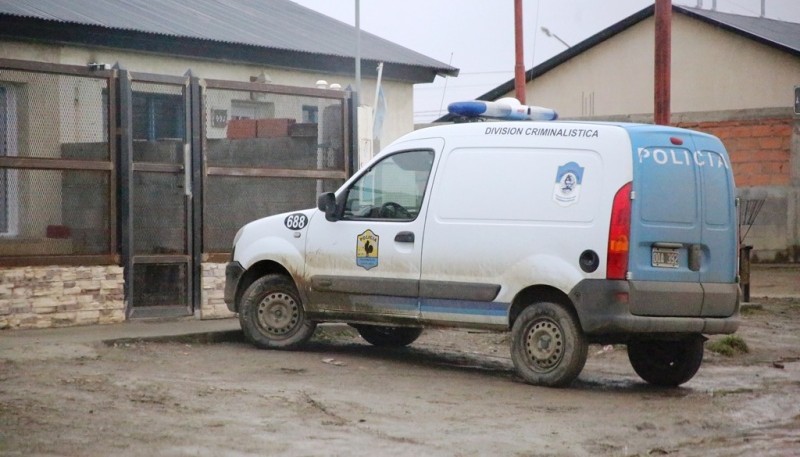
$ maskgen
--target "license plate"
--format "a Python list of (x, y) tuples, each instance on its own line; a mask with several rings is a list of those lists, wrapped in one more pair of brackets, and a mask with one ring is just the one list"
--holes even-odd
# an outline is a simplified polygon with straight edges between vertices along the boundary
[(678, 268), (678, 248), (670, 248), (652, 247), (651, 263), (653, 267), (670, 268)]

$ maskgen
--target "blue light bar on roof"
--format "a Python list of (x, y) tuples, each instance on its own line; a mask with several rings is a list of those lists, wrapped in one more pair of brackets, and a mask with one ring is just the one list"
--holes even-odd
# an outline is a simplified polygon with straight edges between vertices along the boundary
[(536, 106), (521, 105), (515, 98), (504, 98), (497, 101), (482, 101), (476, 100), (450, 103), (447, 110), (450, 114), (468, 117), (486, 117), (509, 120), (555, 120), (559, 116), (553, 109)]

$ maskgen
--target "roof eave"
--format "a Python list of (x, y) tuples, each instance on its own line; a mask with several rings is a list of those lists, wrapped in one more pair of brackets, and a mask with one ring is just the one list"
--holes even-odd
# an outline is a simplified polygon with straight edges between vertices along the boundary
[[(196, 38), (165, 35), (91, 25), (77, 24), (0, 14), (0, 37), (24, 41), (89, 46), (209, 60), (260, 65), (290, 69), (349, 75), (354, 73), (355, 61), (353, 57), (332, 55), (209, 40)], [(385, 62), (383, 76), (388, 79), (406, 81), (413, 84), (432, 82), (436, 76), (457, 76), (459, 70), (451, 67), (428, 67), (391, 62)], [(362, 74), (366, 76), (376, 76), (377, 60), (362, 58)]]
[(786, 52), (796, 57), (800, 57), (800, 50), (783, 44), (735, 26), (731, 24), (715, 20), (698, 13), (688, 8), (673, 5), (673, 9), (687, 16), (701, 21), (705, 23), (722, 29), (747, 38), (770, 47)]

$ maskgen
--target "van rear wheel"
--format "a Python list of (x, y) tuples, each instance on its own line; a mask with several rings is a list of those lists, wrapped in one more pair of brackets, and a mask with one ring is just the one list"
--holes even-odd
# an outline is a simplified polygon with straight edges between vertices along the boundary
[(588, 349), (588, 344), (575, 315), (563, 306), (556, 303), (540, 302), (525, 308), (516, 319), (512, 328), (511, 356), (517, 372), (527, 383), (553, 387), (560, 387), (568, 385), (579, 375), (585, 365)]
[(700, 335), (693, 335), (685, 339), (676, 341), (650, 340), (633, 340), (628, 343), (628, 357), (635, 372), (644, 380), (653, 385), (674, 387), (689, 381), (697, 372), (702, 362), (704, 349), (704, 338)]
[(312, 335), (316, 327), (316, 323), (308, 320), (295, 285), (289, 278), (279, 275), (267, 275), (256, 280), (246, 289), (242, 296), (239, 312), (240, 325), (247, 339), (258, 347), (266, 349), (292, 349), (305, 343)]
[(423, 328), (413, 327), (373, 326), (374, 325), (352, 325), (358, 331), (362, 338), (371, 344), (376, 346), (387, 347), (400, 347), (407, 346), (415, 341), (421, 335)]

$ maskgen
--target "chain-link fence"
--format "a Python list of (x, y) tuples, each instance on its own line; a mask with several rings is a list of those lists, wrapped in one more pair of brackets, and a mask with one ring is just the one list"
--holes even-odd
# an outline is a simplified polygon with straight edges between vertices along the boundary
[(200, 258), (218, 261), (221, 254), (227, 258), (235, 232), (245, 223), (265, 216), (315, 206), (318, 193), (337, 189), (352, 172), (349, 92), (127, 72), (123, 70), (93, 70), (81, 67), (0, 59), (0, 266), (59, 264), (119, 264), (125, 267), (126, 294), (129, 309), (179, 306), (189, 311), (197, 299)]
[(114, 201), (114, 164), (111, 158), (112, 146), (109, 141), (110, 109), (110, 79), (108, 74), (84, 75), (85, 69), (74, 69), (75, 74), (57, 72), (11, 69), (0, 66), (0, 258), (39, 258), (43, 256), (101, 256), (87, 262), (109, 262), (115, 250), (114, 237), (116, 227), (113, 221)]
[(307, 90), (303, 93), (289, 93), (261, 84), (231, 86), (218, 82), (210, 82), (204, 94), (206, 179), (204, 197), (204, 232), (203, 251), (210, 253), (229, 253), (235, 232), (247, 222), (266, 216), (315, 206), (317, 193), (335, 190), (345, 179), (349, 170), (346, 140), (347, 117), (344, 97), (332, 98), (330, 91)]

